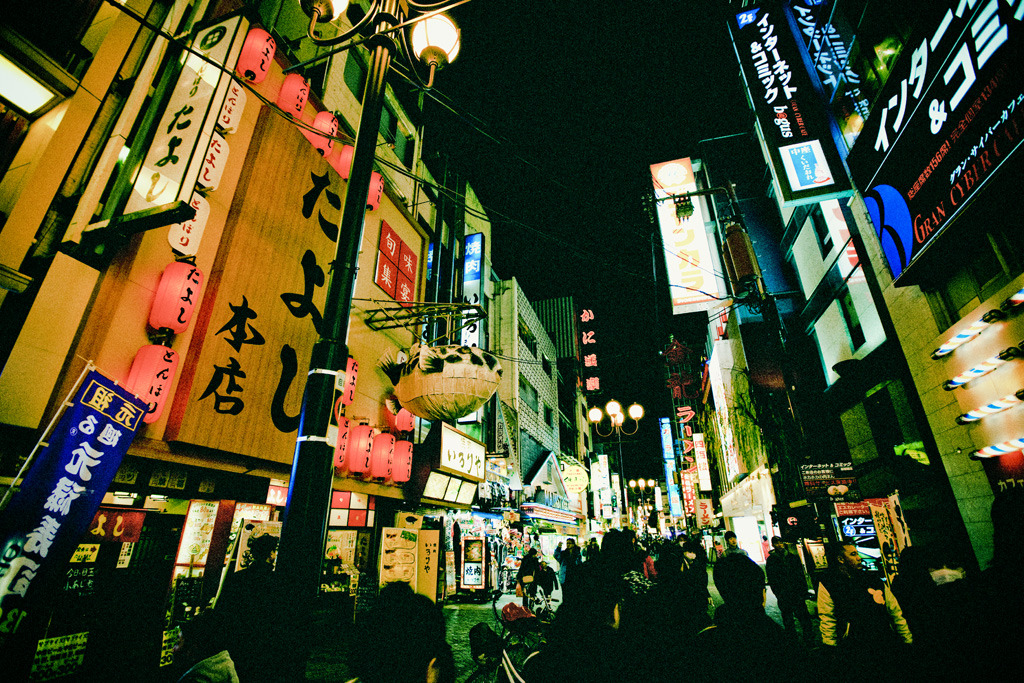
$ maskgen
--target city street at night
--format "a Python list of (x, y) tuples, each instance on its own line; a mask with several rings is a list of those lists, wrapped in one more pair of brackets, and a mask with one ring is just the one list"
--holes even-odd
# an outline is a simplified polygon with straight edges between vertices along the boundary
[(676, 0), (663, 3), (445, 0), (3, 0), (0, 33), (0, 680), (16, 682), (291, 683), (472, 683), (930, 680), (1002, 680), (1024, 628), (1024, 241), (1016, 199), (1024, 174), (1024, 0)]

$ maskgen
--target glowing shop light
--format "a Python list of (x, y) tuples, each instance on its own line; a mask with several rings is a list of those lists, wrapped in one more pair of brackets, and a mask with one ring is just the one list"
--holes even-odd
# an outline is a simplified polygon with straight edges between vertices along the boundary
[(979, 320), (966, 329), (951, 338), (932, 353), (932, 358), (937, 359), (947, 355), (960, 346), (976, 337), (985, 329), (994, 322), (1004, 319), (1006, 315), (1002, 310), (994, 309), (989, 311)]
[(1008, 361), (1021, 356), (1021, 350), (1017, 347), (1009, 347), (1001, 352), (997, 355), (992, 357), (980, 364), (969, 369), (944, 383), (943, 388), (948, 391), (963, 385), (972, 380), (985, 375), (991, 372)]
[(1007, 310), (1024, 304), (1024, 287), (1003, 302), (1000, 307), (1004, 310)]
[(1020, 451), (1024, 448), (1024, 437), (1020, 437), (1015, 439), (982, 448), (973, 453), (971, 457), (978, 458), (985, 458), (996, 457)]
[(977, 421), (987, 416), (1001, 412), (1024, 402), (1024, 388), (1014, 394), (1010, 394), (996, 401), (992, 402), (963, 414), (956, 418), (957, 424), (964, 424)]

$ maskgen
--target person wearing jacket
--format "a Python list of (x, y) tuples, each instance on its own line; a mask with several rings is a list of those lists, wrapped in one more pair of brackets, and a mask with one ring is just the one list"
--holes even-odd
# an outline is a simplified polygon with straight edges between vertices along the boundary
[(804, 640), (812, 641), (811, 622), (806, 603), (808, 595), (806, 580), (803, 567), (799, 558), (788, 550), (781, 537), (775, 536), (772, 540), (773, 551), (769, 554), (765, 565), (768, 583), (777, 600), (785, 630), (795, 632), (795, 622), (799, 620)]
[[(885, 666), (890, 663), (900, 644), (911, 645), (912, 636), (897, 600), (887, 585), (871, 576), (863, 569), (860, 556), (854, 543), (843, 543), (838, 548), (832, 567), (824, 575), (818, 587), (817, 602), (822, 644), (836, 652), (842, 652), (844, 657), (856, 653), (859, 661), (866, 661), (868, 666), (879, 667), (874, 673), (883, 674)], [(869, 657), (862, 656), (868, 652), (873, 654)], [(862, 670), (859, 674), (869, 673)]]

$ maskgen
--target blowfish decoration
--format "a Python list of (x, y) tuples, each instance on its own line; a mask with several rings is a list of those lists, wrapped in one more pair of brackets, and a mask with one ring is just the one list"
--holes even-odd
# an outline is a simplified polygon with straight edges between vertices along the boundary
[(394, 360), (387, 358), (381, 361), (381, 369), (395, 386), (395, 395), (400, 405), (418, 417), (430, 420), (454, 420), (478, 410), (497, 390), (502, 371), (501, 365), (494, 355), (477, 347), (451, 345), (436, 347), (415, 344), (407, 351), (399, 351)]

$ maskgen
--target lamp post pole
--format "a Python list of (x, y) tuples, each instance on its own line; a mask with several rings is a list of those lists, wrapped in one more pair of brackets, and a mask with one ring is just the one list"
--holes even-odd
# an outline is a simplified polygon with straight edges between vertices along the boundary
[(326, 437), (334, 404), (336, 372), (345, 370), (348, 358), (347, 336), (355, 283), (355, 274), (384, 99), (387, 72), (395, 49), (394, 42), (386, 31), (399, 23), (399, 0), (385, 0), (371, 39), (371, 57), (355, 141), (349, 180), (341, 215), (335, 253), (328, 278), (326, 298), (322, 315), (326, 336), (320, 337), (314, 345), (302, 402), (299, 429), (276, 567), (296, 603), (314, 599), (320, 584), (323, 553), (333, 479), (333, 450)]

